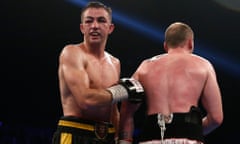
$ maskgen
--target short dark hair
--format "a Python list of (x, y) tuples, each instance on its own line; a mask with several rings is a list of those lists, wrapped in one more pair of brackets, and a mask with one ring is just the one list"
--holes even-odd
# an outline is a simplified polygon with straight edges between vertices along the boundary
[(112, 9), (104, 4), (98, 1), (93, 1), (89, 2), (82, 10), (81, 13), (81, 21), (83, 18), (83, 13), (89, 8), (102, 8), (104, 9), (108, 12), (109, 16), (111, 22), (112, 20)]

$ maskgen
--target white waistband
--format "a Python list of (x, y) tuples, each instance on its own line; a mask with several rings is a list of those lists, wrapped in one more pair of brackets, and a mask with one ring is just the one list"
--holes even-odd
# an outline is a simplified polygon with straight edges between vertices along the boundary
[(138, 144), (203, 144), (202, 142), (194, 140), (185, 139), (181, 138), (176, 138), (178, 139), (165, 139), (164, 138), (163, 143), (160, 141), (162, 140), (153, 140), (149, 141), (141, 142)]

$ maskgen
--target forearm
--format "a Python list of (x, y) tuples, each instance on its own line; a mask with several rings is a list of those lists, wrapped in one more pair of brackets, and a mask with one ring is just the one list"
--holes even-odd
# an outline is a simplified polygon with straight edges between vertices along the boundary
[(134, 127), (133, 118), (127, 118), (129, 119), (125, 119), (125, 121), (120, 120), (122, 121), (120, 121), (119, 134), (119, 140), (123, 140), (126, 141), (131, 142), (133, 141), (133, 137)]
[(120, 115), (119, 110), (117, 104), (113, 104), (113, 107), (111, 117), (111, 121), (113, 124), (115, 128), (116, 133), (115, 134), (115, 138), (118, 138), (119, 134), (119, 127)]
[(125, 144), (129, 143), (129, 144), (133, 142), (133, 137), (132, 132), (122, 131), (120, 131), (119, 134), (119, 142), (120, 144), (124, 144), (127, 143)]

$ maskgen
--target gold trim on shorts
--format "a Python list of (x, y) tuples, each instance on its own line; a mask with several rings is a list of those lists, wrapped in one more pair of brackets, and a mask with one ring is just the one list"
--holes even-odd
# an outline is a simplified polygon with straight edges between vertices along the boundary
[[(58, 124), (59, 126), (63, 126), (77, 128), (90, 131), (95, 131), (95, 126), (88, 124), (81, 123), (69, 121), (63, 120), (59, 120)], [(108, 128), (108, 133), (115, 133), (115, 128), (111, 127), (113, 128)]]

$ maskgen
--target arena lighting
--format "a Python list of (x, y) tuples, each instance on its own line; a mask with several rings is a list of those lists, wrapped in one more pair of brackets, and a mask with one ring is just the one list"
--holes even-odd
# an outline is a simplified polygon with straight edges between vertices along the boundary
[[(129, 28), (131, 28), (137, 31), (138, 32), (143, 33), (148, 36), (151, 36), (151, 39), (155, 39), (157, 41), (163, 41), (164, 37), (164, 32), (159, 29), (152, 27), (150, 27), (150, 24), (145, 24), (142, 22), (136, 22), (138, 21), (131, 19), (133, 18), (128, 17), (125, 15), (121, 14), (114, 9), (113, 16), (113, 21), (120, 24), (124, 25)], [(67, 1), (77, 5), (81, 7), (86, 5), (88, 2), (88, 0), (65, 0)]]
[(195, 43), (194, 53), (195, 53), (206, 58), (211, 62), (216, 64), (218, 67), (222, 69), (227, 73), (231, 75), (233, 75), (239, 78), (240, 78), (240, 64), (236, 62), (235, 61), (231, 56), (231, 58), (227, 56), (222, 54), (222, 53), (214, 51), (214, 52), (209, 49), (207, 50), (206, 50), (203, 48), (208, 46), (206, 46), (201, 45), (196, 39), (194, 43)]
[(225, 8), (229, 9), (235, 12), (240, 12), (240, 1), (238, 0), (212, 0), (214, 1), (218, 4), (224, 7)]
[[(158, 29), (153, 27), (150, 27), (150, 25), (133, 19), (126, 16), (118, 12), (114, 9), (113, 16), (114, 22), (121, 24), (129, 28), (129, 27), (137, 32), (140, 32), (144, 34), (144, 36), (150, 36), (151, 39), (155, 39), (158, 42), (163, 42), (164, 38), (164, 34), (163, 30)], [(236, 62), (230, 58), (219, 53), (213, 52), (212, 53), (209, 49), (207, 50), (206, 50), (203, 48), (208, 46), (201, 46), (195, 39), (195, 47), (194, 52), (206, 58), (217, 65), (221, 68), (228, 73), (232, 75), (233, 74), (238, 77), (240, 77), (240, 64)], [(81, 7), (85, 6), (88, 2), (88, 0), (66, 0), (66, 1), (74, 4), (80, 7)]]

